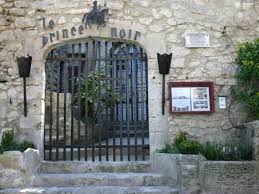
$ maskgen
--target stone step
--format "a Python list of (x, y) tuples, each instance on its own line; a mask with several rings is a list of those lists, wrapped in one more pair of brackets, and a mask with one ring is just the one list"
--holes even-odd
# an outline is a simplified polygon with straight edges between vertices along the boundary
[(128, 187), (141, 186), (170, 186), (175, 185), (172, 179), (167, 179), (169, 178), (161, 174), (149, 173), (81, 173), (73, 174), (39, 174), (35, 176), (33, 182), (32, 180), (32, 185), (38, 187), (53, 187), (58, 186), (56, 187), (85, 186), (124, 186)]
[(10, 189), (0, 190), (0, 194), (36, 194), (40, 193), (53, 194), (58, 194), (56, 193), (63, 194), (178, 194), (180, 193), (178, 189), (176, 189), (169, 187), (125, 187), (103, 186), (89, 186), (87, 187), (46, 187), (48, 188), (37, 187), (18, 189)]
[(53, 162), (43, 161), (41, 164), (40, 172), (43, 173), (90, 173), (95, 172), (93, 173), (104, 172), (110, 172), (121, 173), (136, 172), (142, 173), (149, 172), (150, 167), (150, 163), (142, 161), (137, 162), (95, 162), (73, 161), (65, 161)]

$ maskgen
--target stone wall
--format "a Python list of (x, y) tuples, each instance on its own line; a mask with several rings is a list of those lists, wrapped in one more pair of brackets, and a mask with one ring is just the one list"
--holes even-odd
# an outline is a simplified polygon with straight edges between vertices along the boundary
[(218, 193), (223, 194), (227, 193), (244, 194), (244, 193), (248, 194), (252, 194), (256, 193), (256, 173), (255, 168), (256, 162), (232, 162), (212, 161), (209, 162), (207, 161), (202, 163), (201, 170), (202, 171), (200, 176), (202, 188), (206, 191), (205, 192), (216, 194)]
[[(90, 36), (111, 37), (109, 29), (113, 27), (136, 30), (141, 32), (141, 36), (137, 42), (145, 48), (148, 55), (149, 69), (149, 104), (153, 105), (149, 107), (150, 137), (151, 151), (163, 146), (165, 141), (170, 141), (180, 129), (204, 141), (209, 139), (222, 138), (227, 134), (222, 130), (231, 127), (227, 111), (218, 109), (218, 95), (227, 96), (228, 105), (231, 101), (230, 95), (230, 87), (236, 84), (234, 74), (237, 67), (234, 62), (234, 44), (238, 41), (254, 39), (259, 32), (258, 19), (259, 2), (251, 0), (218, 0), (214, 1), (196, 0), (166, 0), (162, 1), (154, 0), (106, 0), (107, 6), (110, 10), (108, 24), (99, 30), (94, 28), (84, 30), (83, 35), (70, 36), (65, 40), (56, 40), (42, 48), (42, 36), (48, 36), (52, 32), (81, 25), (82, 16), (91, 10), (92, 0), (0, 0), (0, 130), (4, 128), (12, 128), (17, 131), (18, 139), (32, 139), (40, 150), (42, 146), (42, 135), (44, 122), (44, 64), (47, 53), (53, 48), (67, 41), (73, 41), (77, 39), (84, 39)], [(161, 112), (161, 77), (158, 72), (156, 53), (169, 52), (173, 52), (173, 58), (170, 75), (166, 78), (175, 81), (201, 81), (208, 80), (215, 82), (215, 96), (216, 112), (208, 115), (171, 115), (167, 113), (162, 117)], [(32, 56), (32, 67), (27, 89), (28, 93), (28, 117), (23, 117), (23, 94), (22, 81), (18, 76), (16, 57), (24, 56), (28, 54)], [(184, 35), (188, 32), (209, 32), (211, 44), (210, 48), (189, 49), (185, 48)], [(246, 115), (241, 106), (233, 105), (231, 110), (233, 119), (236, 124), (246, 120)], [(51, 18), (56, 24), (53, 29), (43, 29), (41, 17), (46, 17), (47, 24)], [(99, 0), (99, 4), (103, 5), (104, 1)]]
[(161, 173), (166, 176), (172, 180), (172, 186), (179, 188), (181, 191), (185, 191), (185, 193), (201, 193), (201, 187), (200, 180), (201, 174), (200, 167), (202, 162), (206, 160), (203, 156), (199, 155), (191, 155), (173, 154), (155, 153), (151, 158), (151, 171), (158, 173)]
[(258, 121), (254, 121), (247, 124), (246, 126), (252, 130), (253, 130), (255, 135), (254, 136), (254, 143), (255, 147), (254, 148), (255, 152), (254, 156), (255, 154), (256, 166), (256, 175), (255, 175), (257, 183), (257, 192), (259, 192), (259, 121), (257, 120)]
[(256, 161), (207, 161), (203, 156), (197, 155), (168, 154), (160, 153), (156, 153), (152, 156), (151, 163), (151, 170), (155, 172), (164, 174), (164, 175), (169, 177), (172, 181), (172, 186), (179, 188), (183, 193), (196, 193), (225, 194), (229, 193), (242, 194), (252, 194), (256, 193), (256, 186), (258, 186), (258, 183), (256, 179)]
[(40, 164), (40, 159), (39, 152), (40, 151), (29, 148), (23, 153), (19, 151), (7, 151), (0, 155), (0, 189), (14, 187), (22, 187), (28, 185), (32, 179), (34, 174), (37, 170), (38, 169)]

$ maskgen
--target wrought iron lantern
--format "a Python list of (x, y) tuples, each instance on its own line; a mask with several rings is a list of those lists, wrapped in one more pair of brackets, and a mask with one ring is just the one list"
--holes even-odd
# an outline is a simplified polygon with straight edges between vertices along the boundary
[(30, 72), (31, 66), (32, 57), (30, 56), (26, 57), (23, 57), (17, 58), (18, 67), (19, 75), (22, 79), (23, 77), (23, 81), (24, 97), (24, 115), (26, 118), (27, 114), (27, 107), (26, 90), (26, 78), (30, 76)]
[(163, 75), (162, 92), (162, 114), (164, 115), (165, 98), (165, 75), (168, 75), (170, 71), (171, 62), (172, 58), (172, 53), (170, 54), (164, 54), (162, 55), (158, 53), (157, 54), (158, 61), (159, 73)]

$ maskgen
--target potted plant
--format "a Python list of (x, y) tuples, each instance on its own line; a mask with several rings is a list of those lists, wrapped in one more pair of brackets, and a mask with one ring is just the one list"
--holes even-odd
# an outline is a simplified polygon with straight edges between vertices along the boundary
[(107, 84), (111, 81), (108, 81), (108, 76), (104, 68), (101, 68), (97, 71), (93, 71), (95, 70), (90, 71), (87, 75), (83, 74), (77, 80), (78, 84), (80, 81), (80, 89), (75, 89), (73, 108), (74, 117), (84, 123), (89, 128), (88, 133), (91, 138), (92, 127), (95, 126), (94, 135), (94, 141), (99, 140), (99, 131), (101, 130), (102, 137), (104, 137), (104, 128), (103, 123), (101, 117), (105, 110), (111, 109), (121, 100), (120, 95), (116, 94), (112, 88), (111, 84)]

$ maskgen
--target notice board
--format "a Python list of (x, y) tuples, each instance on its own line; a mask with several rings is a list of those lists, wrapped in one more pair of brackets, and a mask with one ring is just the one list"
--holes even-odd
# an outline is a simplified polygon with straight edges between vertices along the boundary
[(211, 113), (215, 111), (214, 102), (214, 86), (213, 82), (169, 82), (169, 112), (172, 113), (185, 113), (183, 114), (190, 113)]

